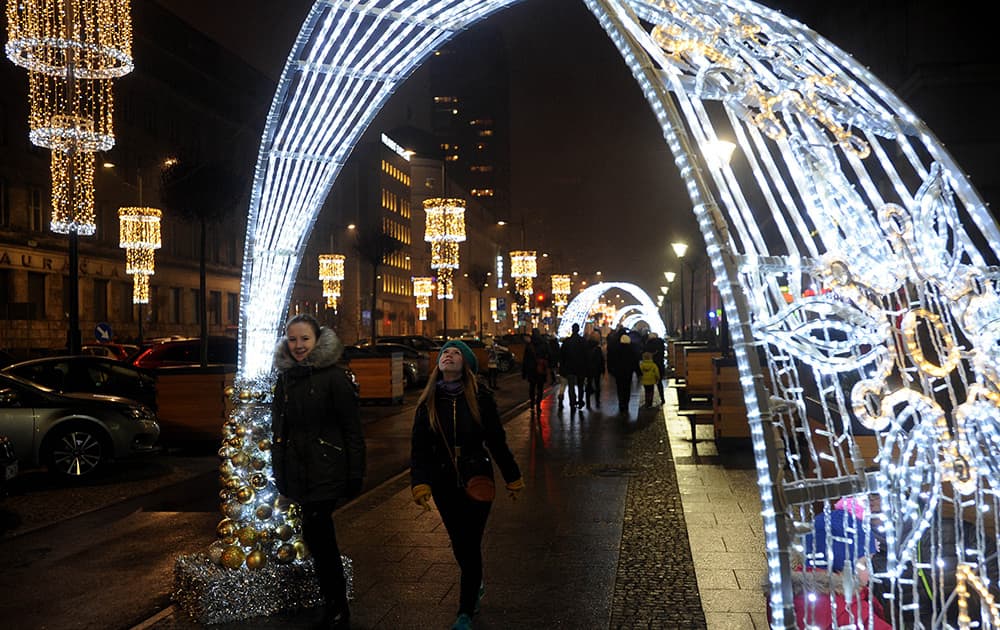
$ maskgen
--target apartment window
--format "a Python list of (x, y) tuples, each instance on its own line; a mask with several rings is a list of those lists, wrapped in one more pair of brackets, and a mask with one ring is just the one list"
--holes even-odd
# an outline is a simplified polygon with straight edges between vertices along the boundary
[(34, 319), (39, 320), (45, 319), (46, 307), (46, 299), (45, 274), (36, 272), (28, 272), (28, 302), (32, 304), (34, 312)]
[(210, 291), (209, 296), (208, 310), (209, 322), (213, 325), (220, 326), (222, 323), (222, 294), (218, 291)]
[(96, 279), (93, 282), (93, 305), (92, 314), (95, 320), (99, 322), (107, 322), (108, 318), (108, 281)]
[(202, 312), (200, 291), (197, 289), (190, 289), (191, 300), (194, 310), (193, 324), (201, 324), (201, 316)]
[(182, 323), (182, 288), (172, 288), (170, 296), (169, 313), (169, 323), (176, 324)]
[(239, 316), (239, 293), (227, 293), (227, 324), (238, 324)]
[(4, 178), (0, 178), (0, 226), (10, 226), (10, 215), (9, 196), (7, 180)]
[(132, 297), (133, 287), (131, 282), (121, 282), (117, 285), (120, 287), (120, 312), (121, 310), (120, 320), (124, 323), (134, 323), (135, 321)]
[(31, 187), (28, 194), (29, 214), (29, 228), (34, 231), (45, 231), (43, 210), (42, 193), (41, 189), (35, 187)]

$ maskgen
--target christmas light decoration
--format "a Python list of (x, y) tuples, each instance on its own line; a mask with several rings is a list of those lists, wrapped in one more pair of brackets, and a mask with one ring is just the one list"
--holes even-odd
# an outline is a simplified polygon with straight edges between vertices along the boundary
[(557, 316), (561, 316), (565, 307), (568, 302), (568, 297), (571, 292), (571, 287), (572, 283), (570, 275), (564, 275), (556, 274), (551, 277), (552, 285), (553, 304), (556, 308)]
[[(657, 333), (662, 338), (666, 338), (666, 327), (659, 315), (659, 310), (647, 293), (635, 284), (622, 282), (602, 282), (588, 287), (582, 291), (570, 302), (562, 316), (557, 332), (558, 338), (565, 338), (571, 334), (573, 324), (578, 324), (582, 330), (593, 313), (601, 313), (615, 326), (625, 318), (631, 311), (635, 311), (636, 319), (632, 320), (631, 326), (640, 321), (645, 321), (649, 326), (650, 331)], [(620, 310), (602, 301), (602, 296), (613, 290), (625, 293), (638, 303)]]
[(453, 271), (459, 267), (459, 243), (466, 240), (464, 216), (465, 208), (465, 201), (460, 199), (433, 198), (425, 200), (423, 204), (426, 215), (425, 240), (431, 243), (431, 269), (437, 270), (437, 287), (438, 299), (453, 299)]
[(511, 265), (510, 275), (515, 279), (515, 287), (518, 294), (526, 297), (530, 297), (533, 291), (533, 280), (537, 275), (537, 257), (535, 251), (518, 250), (520, 251), (510, 251)]
[(50, 228), (54, 233), (67, 234), (74, 232), (80, 235), (93, 235), (96, 230), (94, 203), (94, 189), (95, 155), (88, 152), (53, 150), (51, 153), (52, 201), (53, 208)]
[(133, 304), (149, 304), (149, 277), (155, 273), (154, 250), (161, 248), (161, 232), (160, 227), (162, 212), (158, 209), (146, 207), (121, 207), (118, 212), (120, 227), (120, 247), (126, 249), (126, 273), (133, 275)]
[(133, 277), (133, 292), (132, 303), (136, 305), (148, 304), (150, 291), (149, 286), (150, 274), (135, 274)]
[(11, 0), (7, 4), (8, 39), (5, 49), (8, 59), (34, 73), (82, 79), (109, 79), (123, 76), (132, 70), (133, 64), (131, 53), (132, 37), (130, 0)]
[[(1000, 390), (1000, 312), (996, 278), (1000, 229), (958, 166), (921, 121), (868, 71), (816, 33), (776, 12), (745, 0), (584, 0), (622, 55), (653, 111), (687, 188), (725, 311), (744, 392), (761, 498), (772, 626), (793, 626), (790, 551), (802, 541), (800, 528), (846, 492), (876, 491), (883, 499), (878, 513), (863, 516), (863, 529), (884, 533), (888, 567), (880, 574), (888, 615), (897, 627), (933, 627), (920, 614), (959, 615), (961, 564), (971, 567), (987, 590), (996, 588), (996, 563), (986, 551), (996, 547), (1000, 430), (995, 428)], [(450, 38), (513, 0), (401, 0), (389, 12), (357, 3), (314, 3), (290, 54), (265, 128), (250, 206), (241, 303), (239, 384), (260, 407), (260, 418), (234, 413), (234, 423), (250, 433), (266, 423), (273, 340), (286, 311), (299, 261), (325, 195), (364, 129), (413, 68)], [(737, 146), (740, 169), (710, 155), (709, 147), (725, 137)], [(963, 609), (963, 623), (994, 626), (990, 606)], [(866, 461), (860, 454), (863, 439), (873, 443), (880, 457)], [(265, 491), (252, 498), (254, 506), (274, 505)], [(224, 556), (235, 565), (249, 546)], [(955, 535), (941, 535), (947, 522)]]
[(491, 315), (492, 321), (495, 323), (499, 323), (498, 306), (498, 299), (495, 297), (491, 297), (489, 300), (489, 307)]
[(419, 321), (426, 321), (427, 317), (427, 312), (430, 305), (429, 298), (433, 294), (434, 286), (434, 279), (431, 277), (412, 277), (413, 292), (418, 310)]
[(341, 284), (345, 277), (345, 266), (346, 256), (339, 254), (323, 254), (318, 257), (319, 266), (318, 277), (323, 283), (323, 295), (326, 299), (326, 307), (332, 309), (337, 309), (337, 300), (341, 295)]
[(69, 80), (64, 76), (52, 76), (31, 72), (29, 76), (29, 139), (34, 145), (55, 150), (73, 150), (86, 152), (107, 151), (114, 147), (113, 120), (113, 94), (110, 80)]

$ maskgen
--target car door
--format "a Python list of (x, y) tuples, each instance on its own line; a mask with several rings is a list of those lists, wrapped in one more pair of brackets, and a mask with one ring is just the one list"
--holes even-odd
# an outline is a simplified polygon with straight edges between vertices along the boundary
[(34, 405), (35, 396), (25, 387), (14, 381), (0, 376), (0, 434), (6, 435), (10, 440), (16, 455), (21, 462), (30, 462), (34, 459), (36, 433), (35, 429), (36, 421)]

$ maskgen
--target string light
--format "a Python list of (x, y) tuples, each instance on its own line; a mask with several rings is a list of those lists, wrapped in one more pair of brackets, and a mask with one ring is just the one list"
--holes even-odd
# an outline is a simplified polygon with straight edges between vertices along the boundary
[(434, 279), (431, 277), (412, 277), (413, 291), (420, 321), (426, 321), (428, 309), (430, 305), (430, 296), (433, 295), (434, 287)]
[(526, 297), (530, 297), (533, 291), (533, 278), (537, 277), (537, 257), (535, 251), (521, 250), (510, 252), (511, 264), (510, 276), (515, 279), (515, 287), (518, 294)]
[(556, 274), (551, 276), (552, 286), (553, 303), (556, 307), (558, 316), (562, 315), (564, 309), (568, 302), (568, 297), (571, 292), (571, 275)]
[(345, 277), (345, 266), (346, 256), (339, 254), (321, 254), (318, 258), (319, 268), (318, 279), (322, 281), (323, 289), (323, 295), (326, 299), (326, 308), (336, 309), (338, 305), (337, 299), (341, 296), (342, 282)]
[(113, 122), (113, 96), (111, 80), (67, 80), (65, 76), (57, 77), (31, 72), (29, 76), (29, 139), (34, 145), (55, 150), (72, 150), (90, 152), (110, 150), (114, 145)]
[(95, 157), (93, 153), (84, 152), (53, 150), (51, 154), (52, 200), (53, 208), (50, 228), (52, 232), (63, 234), (74, 232), (81, 235), (93, 235), (96, 230), (94, 203), (94, 189)]
[(445, 241), (452, 242), (461, 242), (466, 240), (465, 223), (464, 218), (466, 203), (463, 199), (432, 198), (423, 201), (423, 205), (426, 215), (425, 240), (433, 243)]
[(123, 76), (132, 70), (133, 64), (131, 53), (132, 39), (130, 0), (14, 0), (7, 3), (8, 41), (5, 48), (8, 59), (34, 73), (82, 79), (109, 79)]
[(133, 275), (133, 304), (147, 304), (149, 300), (149, 277), (155, 273), (154, 252), (162, 246), (160, 225), (162, 213), (159, 209), (147, 207), (121, 207), (118, 212), (120, 228), (119, 247), (126, 249), (126, 273)]
[(150, 275), (146, 274), (135, 274), (133, 277), (133, 295), (132, 300), (133, 304), (148, 304), (150, 292)]

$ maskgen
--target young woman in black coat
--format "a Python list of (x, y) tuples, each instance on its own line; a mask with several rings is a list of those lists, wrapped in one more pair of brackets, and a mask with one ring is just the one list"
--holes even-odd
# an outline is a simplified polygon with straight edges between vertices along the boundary
[(274, 362), (279, 373), (272, 405), (272, 461), (275, 479), (279, 492), (299, 504), (302, 511), (302, 536), (313, 557), (321, 592), (326, 602), (325, 624), (332, 628), (349, 628), (349, 619), (345, 577), (332, 516), (338, 501), (356, 497), (361, 491), (365, 467), (365, 445), (361, 427), (357, 393), (343, 368), (336, 366), (344, 347), (332, 330), (324, 328), (310, 315), (298, 315), (287, 321), (285, 337), (276, 346)]
[[(414, 501), (428, 511), (432, 496), (448, 533), (454, 554), (461, 571), (459, 611), (452, 630), (469, 630), (483, 593), (482, 540), (492, 501), (478, 501), (469, 497), (459, 480), (458, 470), (462, 457), (481, 461), (489, 455), (496, 461), (512, 500), (524, 487), (520, 471), (508, 446), (492, 391), (478, 385), (476, 379), (477, 361), (471, 349), (461, 341), (448, 341), (441, 349), (437, 363), (418, 402), (412, 435), (411, 458), (411, 488)], [(493, 465), (486, 459), (490, 477)]]

